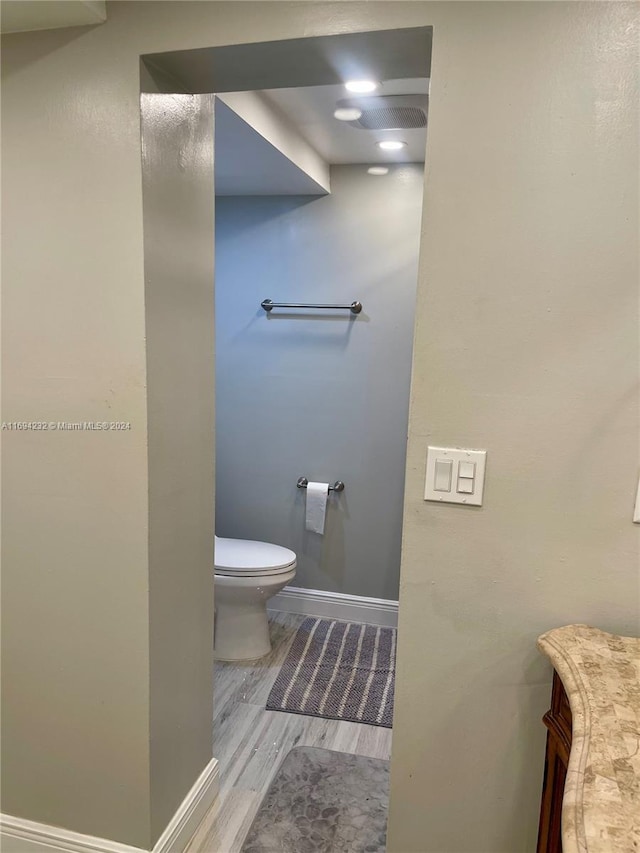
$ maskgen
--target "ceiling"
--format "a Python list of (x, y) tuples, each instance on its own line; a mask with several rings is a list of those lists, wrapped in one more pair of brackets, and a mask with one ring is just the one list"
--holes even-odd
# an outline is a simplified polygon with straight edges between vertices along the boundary
[(305, 87), (340, 83), (345, 80), (371, 78), (382, 80), (428, 76), (431, 59), (432, 28), (418, 27), (364, 32), (202, 48), (151, 54), (142, 57), (149, 73), (150, 91), (176, 92), (173, 81), (180, 83), (182, 91), (194, 94), (249, 91), (297, 86)]
[[(397, 153), (385, 153), (375, 146), (375, 142), (395, 135), (388, 131), (367, 131), (336, 120), (333, 116), (336, 103), (349, 95), (344, 88), (344, 80), (369, 79), (381, 81), (380, 95), (427, 94), (431, 54), (432, 31), (430, 27), (415, 27), (212, 47), (152, 54), (143, 57), (148, 73), (141, 78), (150, 91), (202, 93), (257, 93), (282, 121), (274, 121), (279, 127), (287, 124), (301, 141), (313, 149), (312, 158), (319, 159), (315, 152), (328, 164), (362, 163), (366, 164), (423, 162), (426, 139), (425, 128), (403, 131), (401, 137), (408, 147)], [(216, 163), (216, 182), (225, 194), (272, 194), (276, 182), (283, 194), (299, 193), (300, 183), (308, 185), (309, 174), (290, 168), (282, 159), (282, 155), (296, 146), (280, 145), (276, 137), (270, 137), (249, 121), (247, 127), (226, 113), (222, 118)], [(313, 194), (324, 194), (327, 188), (316, 185)]]
[[(337, 103), (346, 99), (357, 104), (358, 98), (347, 92), (342, 84), (263, 90), (258, 93), (266, 108), (272, 112), (280, 127), (302, 138), (329, 165), (356, 164), (377, 164), (424, 163), (426, 141), (426, 127), (399, 131), (360, 129), (347, 122), (337, 120), (333, 114)], [(325, 195), (328, 189), (321, 186), (258, 128), (235, 113), (231, 106), (216, 97), (215, 132), (215, 168), (216, 196), (252, 195)], [(425, 78), (412, 78), (405, 80), (383, 81), (375, 95), (419, 95), (426, 102), (429, 80)], [(393, 138), (406, 141), (407, 147), (398, 152), (386, 152), (375, 146), (377, 141)], [(242, 93), (233, 93), (241, 99)]]
[[(426, 128), (397, 131), (365, 130), (335, 119), (333, 115), (337, 102), (355, 97), (344, 90), (343, 80), (371, 78), (383, 81), (376, 95), (428, 95), (428, 79), (417, 75), (429, 73), (431, 53), (431, 28), (423, 27), (215, 47), (144, 56), (153, 91), (222, 92), (256, 92), (259, 84), (260, 94), (279, 123), (290, 126), (291, 135), (314, 150), (309, 153), (328, 174), (325, 164), (367, 164), (424, 162)], [(216, 188), (219, 195), (326, 194), (328, 181), (322, 185), (284, 153), (290, 146), (275, 143), (217, 99), (216, 106)], [(2, 0), (1, 30), (8, 32), (103, 23), (106, 18), (105, 0)], [(386, 138), (400, 138), (408, 144), (399, 152), (383, 152), (374, 144)]]
[[(351, 123), (335, 119), (333, 115), (337, 103), (346, 100), (355, 105), (365, 97), (369, 99), (380, 96), (397, 95), (428, 95), (430, 81), (426, 78), (413, 78), (409, 79), (383, 81), (373, 95), (357, 97), (346, 91), (342, 84), (296, 88), (283, 88), (263, 90), (264, 98), (291, 123), (328, 164), (370, 163), (377, 164), (424, 162), (426, 142), (426, 128), (408, 129), (397, 131), (366, 130), (354, 127)], [(399, 152), (384, 152), (374, 144), (385, 139), (398, 139), (407, 143), (407, 147)]]
[(215, 105), (215, 187), (217, 196), (266, 195), (325, 195), (327, 191), (246, 121), (239, 116), (217, 97)]
[(0, 28), (3, 33), (8, 33), (97, 24), (103, 23), (106, 19), (106, 5), (104, 0), (27, 0), (2, 0), (0, 7)]

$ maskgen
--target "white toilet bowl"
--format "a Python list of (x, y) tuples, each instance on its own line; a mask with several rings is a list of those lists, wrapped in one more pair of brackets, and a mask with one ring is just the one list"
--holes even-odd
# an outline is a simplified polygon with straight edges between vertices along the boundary
[(294, 580), (296, 567), (296, 554), (287, 548), (263, 542), (215, 537), (215, 622), (214, 651), (216, 659), (230, 661), (248, 660), (259, 658), (269, 653), (271, 648), (266, 607), (266, 601)]

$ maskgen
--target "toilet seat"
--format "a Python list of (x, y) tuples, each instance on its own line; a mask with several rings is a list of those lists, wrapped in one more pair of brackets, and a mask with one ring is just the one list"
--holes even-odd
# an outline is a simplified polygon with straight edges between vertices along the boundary
[(215, 560), (214, 573), (221, 576), (256, 577), (264, 575), (275, 575), (290, 572), (296, 563), (296, 554), (287, 548), (269, 543), (258, 541), (215, 537)]

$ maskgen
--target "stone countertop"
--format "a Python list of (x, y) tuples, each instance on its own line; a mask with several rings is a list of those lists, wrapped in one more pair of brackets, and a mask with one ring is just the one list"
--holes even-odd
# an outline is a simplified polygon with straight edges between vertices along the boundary
[(613, 635), (585, 625), (571, 625), (549, 631), (538, 638), (538, 647), (550, 660), (561, 679), (571, 707), (573, 734), (562, 809), (562, 831), (563, 853), (633, 853), (640, 850), (640, 639)]

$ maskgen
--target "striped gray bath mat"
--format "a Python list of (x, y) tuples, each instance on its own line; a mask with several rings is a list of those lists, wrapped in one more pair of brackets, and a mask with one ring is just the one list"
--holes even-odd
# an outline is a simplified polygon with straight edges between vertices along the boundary
[(268, 698), (266, 709), (340, 720), (359, 722), (391, 728), (393, 719), (393, 702), (397, 629), (314, 618), (306, 618), (300, 627)]

